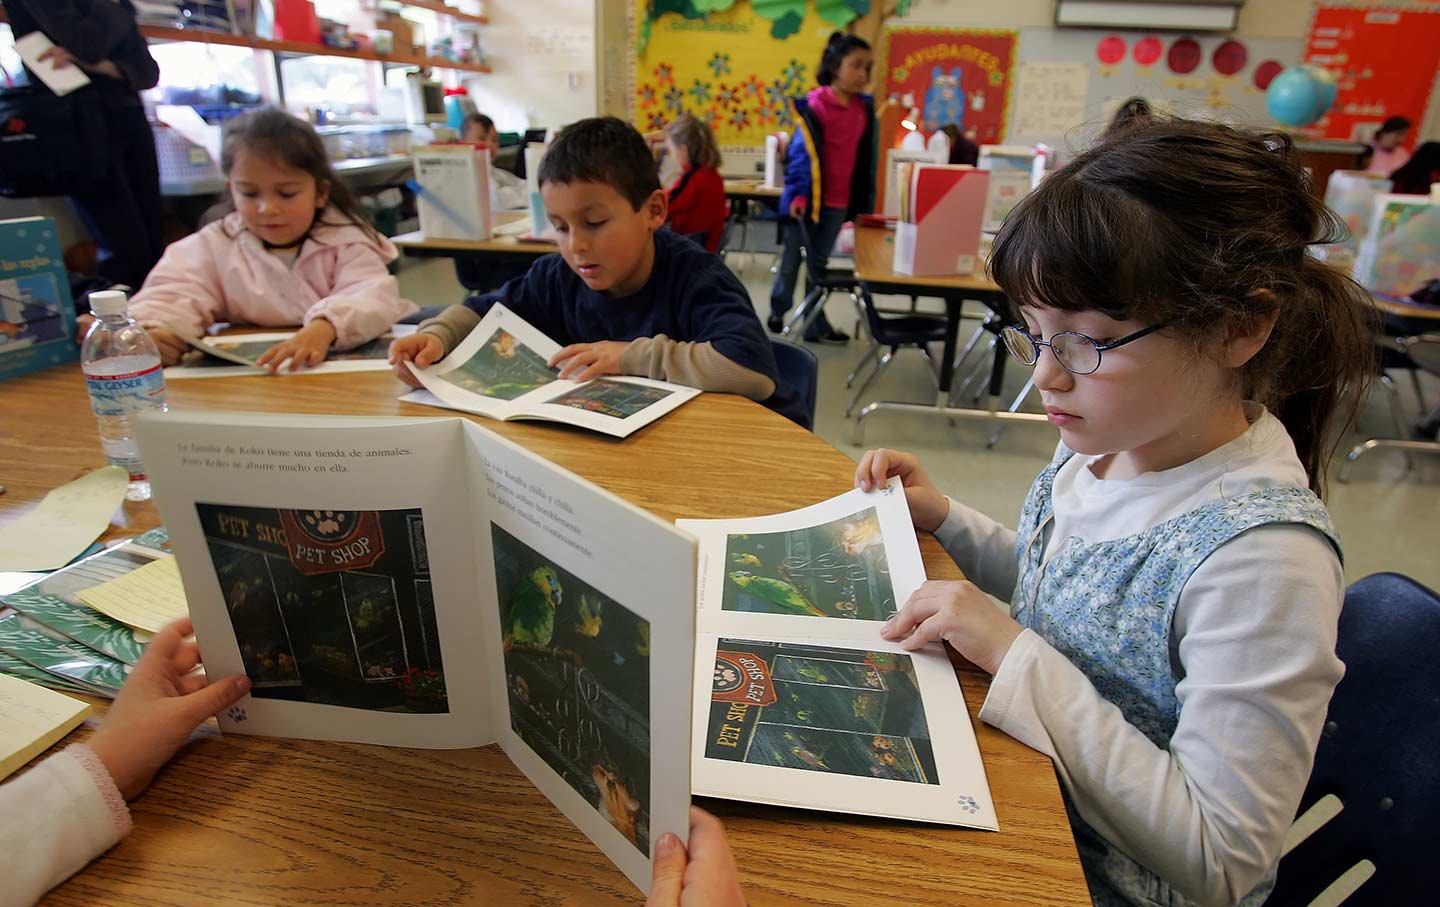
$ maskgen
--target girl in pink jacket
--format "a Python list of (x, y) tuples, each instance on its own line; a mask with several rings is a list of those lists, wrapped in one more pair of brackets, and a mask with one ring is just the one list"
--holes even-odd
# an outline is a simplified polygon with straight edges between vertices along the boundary
[(397, 282), (386, 267), (398, 254), (394, 246), (377, 232), (345, 184), (336, 179), (322, 142), (311, 126), (283, 111), (269, 107), (237, 118), (228, 126), (221, 159), (233, 212), (169, 246), (131, 303), (129, 311), (151, 331), (166, 365), (176, 364), (187, 346), (182, 336), (197, 336), (215, 322), (230, 322), (269, 326), (304, 325), (292, 338), (268, 351), (258, 361), (276, 371), (288, 358), (291, 370), (320, 363), (331, 348), (346, 349), (370, 341), (418, 308), (400, 296)]

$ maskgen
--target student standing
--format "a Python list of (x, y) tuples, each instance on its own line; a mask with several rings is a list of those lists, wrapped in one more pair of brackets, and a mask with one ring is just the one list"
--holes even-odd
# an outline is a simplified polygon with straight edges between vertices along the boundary
[[(793, 99), (798, 127), (787, 151), (785, 181), (780, 207), (791, 219), (785, 223), (783, 253), (771, 294), (771, 310), (767, 325), (775, 333), (783, 328), (784, 316), (793, 303), (802, 247), (806, 250), (807, 291), (817, 280), (824, 280), (827, 260), (844, 222), (873, 209), (877, 134), (872, 97), (861, 93), (869, 82), (873, 57), (868, 43), (852, 34), (832, 33), (817, 69), (818, 86), (803, 97)], [(822, 312), (804, 336), (807, 341), (844, 344), (850, 336), (832, 327)]]

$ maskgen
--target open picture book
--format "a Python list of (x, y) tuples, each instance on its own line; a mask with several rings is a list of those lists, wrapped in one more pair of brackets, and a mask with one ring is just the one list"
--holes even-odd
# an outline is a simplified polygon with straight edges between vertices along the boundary
[[(272, 374), (269, 369), (258, 364), (258, 359), (270, 349), (294, 336), (295, 331), (286, 331), (183, 338), (192, 348), (178, 365), (168, 367), (165, 372), (166, 379), (222, 377)], [(388, 371), (391, 367), (388, 361), (389, 346), (395, 338), (415, 332), (413, 326), (397, 325), (388, 333), (348, 350), (332, 350), (320, 365), (292, 370), (286, 364), (275, 375), (328, 374), (361, 371)]]
[(899, 478), (894, 479), (873, 494), (854, 490), (806, 508), (772, 516), (730, 520), (681, 520), (676, 524), (699, 538), (692, 764), (693, 794), (998, 830), (998, 823), (981, 758), (956, 674), (938, 643), (913, 653), (880, 638), (880, 628), (927, 578)]
[(654, 841), (666, 831), (687, 838), (690, 783), (688, 729), (691, 705), (687, 680), (693, 672), (695, 544), (689, 535), (465, 419), (359, 418), (189, 412), (145, 416), (136, 431), (179, 570), (209, 675), (247, 674), (254, 685), (248, 697), (218, 717), (224, 732), (458, 749), (497, 744), (523, 773), (642, 890), (649, 890)]
[(623, 438), (662, 417), (700, 393), (698, 389), (650, 379), (627, 376), (607, 376), (582, 383), (559, 378), (559, 372), (546, 364), (562, 347), (502, 305), (496, 303), (472, 332), (444, 360), (422, 369), (406, 363), (425, 388), (402, 396), (401, 400), (475, 413), (499, 420), (534, 419), (560, 422)]

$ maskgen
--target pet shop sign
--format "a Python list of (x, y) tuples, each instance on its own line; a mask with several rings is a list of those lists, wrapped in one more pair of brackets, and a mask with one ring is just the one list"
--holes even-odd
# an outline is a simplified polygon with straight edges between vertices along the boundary
[(1005, 133), (1014, 66), (1017, 37), (1016, 31), (897, 27), (886, 30), (881, 56), (885, 95), (905, 103), (907, 94), (920, 110), (923, 131), (930, 132), (952, 123), (978, 144), (1000, 143)]
[(386, 551), (378, 513), (372, 511), (306, 510), (283, 510), (281, 514), (287, 551), (292, 565), (303, 575), (317, 575), (364, 568), (373, 565)]

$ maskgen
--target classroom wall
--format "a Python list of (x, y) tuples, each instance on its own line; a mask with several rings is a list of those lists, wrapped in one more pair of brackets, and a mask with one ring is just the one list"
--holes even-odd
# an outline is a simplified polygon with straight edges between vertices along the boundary
[[(896, 22), (911, 25), (962, 25), (968, 27), (1013, 28), (1030, 27), (1049, 27), (1054, 25), (1055, 0), (913, 0), (910, 15)], [(1236, 35), (1256, 37), (1301, 38), (1308, 36), (1309, 21), (1315, 4), (1314, 0), (1248, 0), (1240, 13)], [(1356, 0), (1353, 5), (1381, 5), (1380, 0)]]
[(521, 131), (528, 127), (554, 127), (597, 114), (595, 21), (597, 6), (595, 0), (527, 0), (486, 5), (490, 23), (483, 38), (493, 72), (464, 80), (479, 109), (494, 118), (501, 131)]

